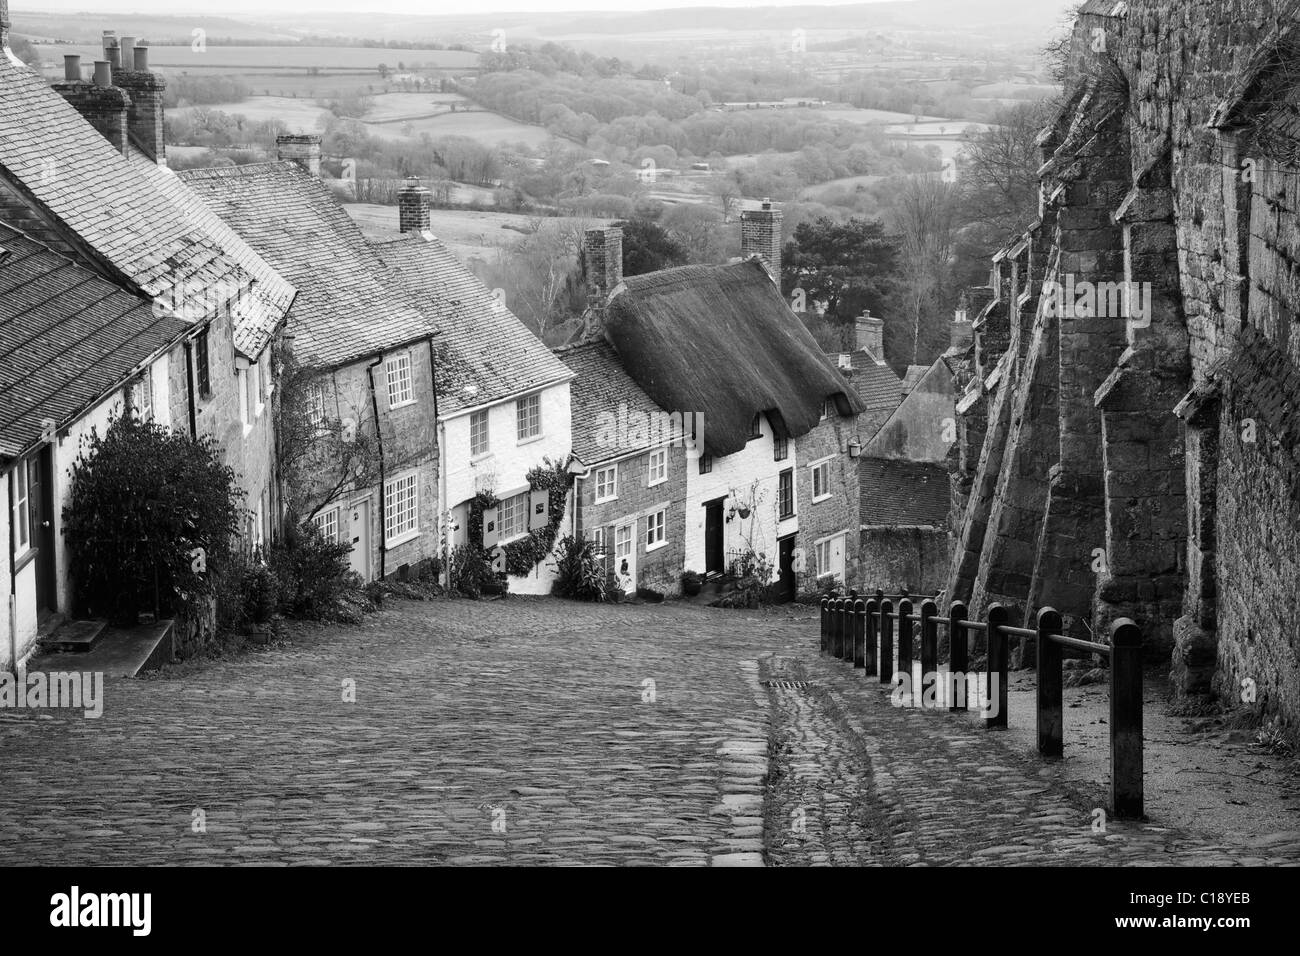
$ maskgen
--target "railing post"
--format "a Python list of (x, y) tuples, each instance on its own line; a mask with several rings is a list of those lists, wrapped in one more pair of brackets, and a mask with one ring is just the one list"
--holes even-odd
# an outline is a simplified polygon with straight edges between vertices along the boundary
[(832, 619), (830, 645), (829, 651), (832, 656), (838, 658), (840, 654), (841, 635), (843, 622), (843, 607), (845, 602), (844, 598), (836, 598), (832, 605), (831, 613)]
[(920, 649), (922, 680), (922, 702), (924, 707), (925, 692), (929, 691), (935, 708), (941, 707), (938, 683), (938, 625), (935, 617), (939, 611), (934, 600), (927, 599), (922, 604), (920, 610)]
[(853, 652), (852, 647), (854, 630), (853, 621), (854, 610), (857, 600), (857, 593), (856, 589), (850, 589), (842, 611), (841, 640), (838, 657), (842, 660), (851, 662)]
[[(950, 607), (949, 618), (949, 667), (948, 686), (950, 695), (949, 711), (963, 711), (969, 708), (967, 675), (968, 663), (968, 641), (965, 628), (960, 622), (966, 619), (967, 611), (966, 604), (954, 600)], [(960, 689), (957, 681), (960, 674)]]
[(1141, 819), (1144, 814), (1143, 791), (1143, 745), (1141, 639), (1140, 630), (1131, 619), (1122, 618), (1114, 622), (1111, 638), (1110, 710), (1112, 811), (1119, 819)]
[(1063, 663), (1062, 646), (1050, 637), (1062, 633), (1062, 617), (1055, 609), (1047, 607), (1040, 610), (1037, 617), (1037, 731), (1038, 751), (1042, 757), (1057, 758), (1063, 756)]
[(830, 601), (829, 597), (823, 597), (820, 602), (821, 615), (820, 622), (820, 649), (823, 653), (827, 652), (829, 644), (829, 633), (830, 615), (829, 611)]
[(878, 599), (874, 598), (866, 602), (864, 617), (865, 632), (864, 637), (864, 667), (867, 675), (875, 675), (877, 666), (877, 615), (879, 607)]
[(852, 621), (852, 662), (855, 669), (865, 668), (865, 625), (866, 603), (859, 599), (854, 602)]
[(1003, 605), (995, 603), (988, 608), (985, 619), (987, 641), (986, 698), (983, 720), (985, 729), (1003, 728), (1007, 726), (1008, 635), (1000, 629), (1008, 622), (1008, 610)]
[[(909, 692), (915, 694), (919, 690), (912, 684), (913, 669), (912, 665), (913, 651), (913, 627), (911, 619), (912, 611), (912, 605), (910, 600), (905, 596), (900, 601), (898, 607), (897, 653), (898, 657), (897, 670), (906, 674)], [(902, 592), (906, 596), (906, 588)]]
[(880, 601), (878, 614), (879, 620), (880, 646), (878, 664), (879, 681), (883, 684), (891, 684), (893, 680), (894, 650), (893, 641), (893, 621), (890, 615), (893, 610), (893, 602), (887, 599)]

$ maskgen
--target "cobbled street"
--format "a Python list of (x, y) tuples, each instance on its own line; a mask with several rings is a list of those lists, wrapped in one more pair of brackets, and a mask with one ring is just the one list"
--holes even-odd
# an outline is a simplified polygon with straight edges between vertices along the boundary
[(157, 678), (108, 681), (101, 719), (66, 712), (0, 711), (0, 862), (12, 864), (418, 864), (817, 865), (1287, 863), (1300, 857), (1296, 840), (1230, 846), (1161, 825), (1111, 822), (1097, 831), (1093, 802), (1053, 780), (1050, 771), (959, 717), (892, 708), (886, 691), (848, 666), (819, 656), (817, 619), (808, 611), (731, 612), (676, 605), (590, 606), (540, 599), (393, 602), (358, 626), (294, 628), (288, 641)]

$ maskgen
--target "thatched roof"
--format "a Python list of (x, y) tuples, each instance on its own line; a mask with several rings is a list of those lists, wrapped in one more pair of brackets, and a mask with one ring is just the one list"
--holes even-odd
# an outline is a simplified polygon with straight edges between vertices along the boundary
[(832, 398), (840, 415), (855, 416), (866, 408), (859, 395), (788, 306), (759, 260), (754, 258), (723, 266), (685, 266), (628, 278), (608, 306), (606, 333), (628, 372), (662, 410), (704, 414), (705, 452), (718, 457), (744, 449), (755, 415), (766, 414), (778, 432), (796, 438), (818, 426), (824, 401)]

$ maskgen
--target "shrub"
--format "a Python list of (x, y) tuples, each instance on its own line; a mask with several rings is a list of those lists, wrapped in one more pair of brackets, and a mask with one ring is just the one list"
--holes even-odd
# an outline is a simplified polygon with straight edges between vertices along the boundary
[(491, 590), (499, 586), (496, 574), (492, 569), (490, 557), (484, 549), (465, 543), (454, 548), (449, 557), (450, 585), (453, 590), (467, 597), (479, 598), (485, 590)]
[(314, 524), (302, 524), (291, 516), (282, 539), (273, 545), (269, 557), (269, 565), (278, 584), (278, 608), (286, 616), (325, 620), (336, 619), (344, 609), (346, 598), (356, 597), (362, 582), (348, 564), (350, 544), (327, 541)]
[(611, 585), (612, 576), (596, 556), (595, 543), (589, 539), (567, 535), (560, 540), (556, 550), (556, 579), (552, 589), (557, 595), (577, 600), (602, 602), (615, 599), (616, 592)]
[(81, 612), (133, 623), (141, 611), (174, 610), (193, 596), (215, 593), (218, 578), (230, 563), (231, 544), (239, 530), (242, 493), (212, 438), (194, 439), (128, 416), (113, 419), (102, 437), (93, 429), (86, 438), (72, 470), (71, 493), (62, 515), (74, 588)]

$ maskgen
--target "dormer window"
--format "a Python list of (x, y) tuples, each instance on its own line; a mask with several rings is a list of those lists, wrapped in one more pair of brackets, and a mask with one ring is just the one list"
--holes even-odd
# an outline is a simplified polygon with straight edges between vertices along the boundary
[(761, 424), (761, 413), (755, 415), (752, 420), (750, 434), (749, 436), (751, 439), (762, 438)]

